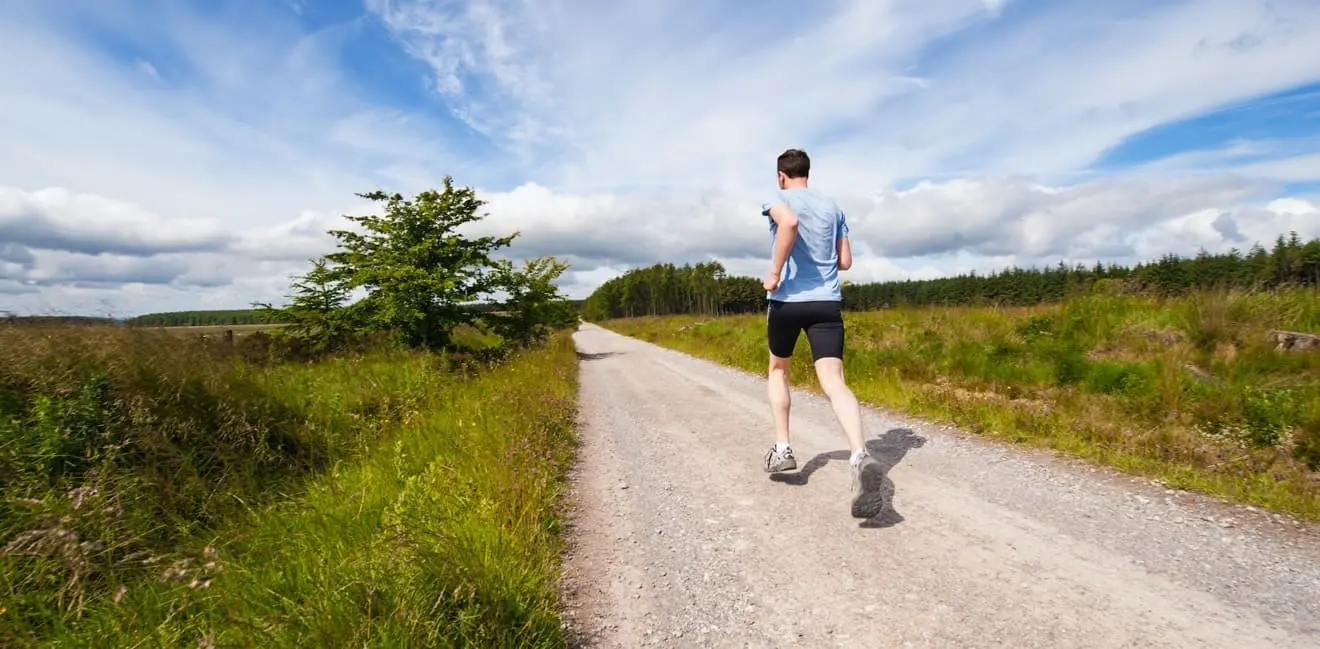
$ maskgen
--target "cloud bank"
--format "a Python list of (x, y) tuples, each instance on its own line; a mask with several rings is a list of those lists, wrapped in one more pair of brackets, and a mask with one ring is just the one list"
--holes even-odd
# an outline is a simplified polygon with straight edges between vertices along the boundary
[(557, 254), (574, 264), (563, 285), (577, 297), (629, 266), (721, 259), (734, 272), (761, 274), (770, 238), (757, 206), (774, 186), (773, 157), (788, 146), (804, 146), (813, 156), (813, 184), (835, 195), (849, 215), (858, 256), (853, 281), (928, 277), (1061, 261), (1130, 263), (1164, 254), (1268, 245), (1282, 231), (1320, 237), (1320, 5), (1306, 0), (1189, 0), (1178, 2), (830, 0), (812, 8), (776, 0), (752, 13), (731, 2), (640, 2), (610, 6), (554, 0), (375, 0), (302, 4), (125, 0), (82, 9), (0, 0), (8, 16), (0, 35), (11, 55), (0, 61), (0, 93), (7, 98), (0, 138), (0, 310), (133, 313), (176, 308), (229, 308), (281, 298), (290, 275), (333, 244), (324, 232), (367, 205), (353, 194), (378, 188), (408, 193), (439, 185), (444, 174), (480, 190), (490, 215), (478, 232), (521, 232), (513, 255)]

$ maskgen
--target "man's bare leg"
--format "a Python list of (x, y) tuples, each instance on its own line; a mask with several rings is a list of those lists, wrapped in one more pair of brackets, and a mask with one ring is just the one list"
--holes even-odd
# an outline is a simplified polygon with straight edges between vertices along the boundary
[(789, 374), (792, 358), (780, 358), (771, 354), (769, 363), (767, 387), (775, 428), (776, 444), (767, 454), (765, 460), (765, 469), (768, 473), (795, 469), (797, 465), (789, 443), (790, 436), (789, 421), (791, 398), (789, 387)]
[(852, 482), (851, 489), (854, 495), (851, 507), (853, 517), (868, 518), (878, 515), (884, 508), (883, 496), (879, 488), (882, 475), (878, 461), (866, 450), (862, 433), (860, 406), (855, 396), (844, 380), (842, 360), (836, 357), (826, 357), (818, 360), (815, 365), (820, 385), (830, 401), (836, 416), (848, 440), (851, 452), (849, 465)]
[(847, 445), (856, 457), (859, 451), (867, 450), (862, 440), (862, 409), (853, 393), (843, 378), (843, 360), (827, 357), (816, 361), (816, 378), (820, 379), (821, 389), (829, 399), (829, 403), (834, 409), (834, 414), (847, 438)]
[(834, 412), (847, 438), (854, 460), (865, 449), (862, 432), (860, 408), (858, 401), (844, 379), (842, 359), (833, 357), (826, 357), (816, 361), (815, 366), (820, 385), (831, 404)]
[(779, 444), (788, 445), (790, 441), (789, 419), (791, 404), (791, 396), (789, 384), (789, 375), (791, 363), (791, 358), (779, 358), (771, 355), (768, 374), (768, 394), (774, 420), (776, 440)]

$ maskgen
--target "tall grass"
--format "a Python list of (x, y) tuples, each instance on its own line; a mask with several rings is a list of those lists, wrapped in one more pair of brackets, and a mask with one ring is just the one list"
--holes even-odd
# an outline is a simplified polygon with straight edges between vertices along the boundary
[[(1011, 308), (919, 308), (848, 314), (848, 376), (860, 398), (876, 404), (965, 426), (988, 436), (1061, 450), (1181, 487), (1196, 489), (1308, 517), (1320, 516), (1320, 354), (1277, 351), (1265, 337), (1270, 328), (1320, 332), (1320, 297), (1310, 290), (1276, 293), (1205, 292), (1169, 301), (1096, 293), (1051, 306)], [(765, 371), (764, 316), (717, 318), (674, 317), (608, 321), (606, 327), (756, 373)], [(796, 381), (817, 389), (805, 338), (801, 339), (792, 369)]]
[(562, 644), (552, 585), (558, 558), (557, 496), (571, 454), (576, 362), (571, 341), (561, 336), (547, 349), (522, 354), (501, 365), (460, 373), (442, 356), (385, 351), (306, 364), (253, 365), (181, 336), (141, 331), (0, 330), (0, 646), (86, 646), (549, 646)]

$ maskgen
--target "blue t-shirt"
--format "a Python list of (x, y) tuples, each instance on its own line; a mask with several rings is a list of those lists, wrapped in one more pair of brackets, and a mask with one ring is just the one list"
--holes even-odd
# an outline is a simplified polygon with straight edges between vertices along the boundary
[(762, 213), (768, 219), (771, 238), (771, 253), (778, 226), (769, 215), (770, 206), (784, 202), (796, 215), (799, 223), (797, 236), (781, 274), (781, 282), (777, 291), (767, 293), (768, 300), (789, 302), (818, 301), (841, 301), (842, 297), (838, 269), (837, 240), (848, 235), (846, 218), (841, 208), (830, 198), (812, 187), (776, 191), (771, 200), (762, 204)]

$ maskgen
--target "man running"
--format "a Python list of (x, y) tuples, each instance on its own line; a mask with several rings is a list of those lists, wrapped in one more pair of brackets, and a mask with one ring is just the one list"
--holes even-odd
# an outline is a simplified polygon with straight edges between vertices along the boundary
[(790, 397), (789, 374), (791, 360), (800, 332), (805, 330), (820, 383), (847, 438), (851, 452), (850, 465), (854, 497), (853, 514), (862, 518), (872, 514), (858, 512), (872, 505), (861, 502), (864, 494), (863, 473), (879, 464), (864, 446), (859, 405), (843, 376), (844, 331), (839, 271), (850, 269), (852, 258), (845, 215), (833, 200), (808, 185), (810, 159), (804, 151), (790, 148), (778, 157), (778, 191), (773, 199), (763, 205), (762, 212), (768, 218), (772, 241), (772, 264), (762, 284), (768, 293), (767, 337), (770, 356), (768, 390), (775, 426), (776, 443), (765, 456), (765, 471), (775, 473), (798, 468), (790, 443), (789, 428)]

